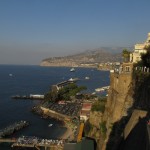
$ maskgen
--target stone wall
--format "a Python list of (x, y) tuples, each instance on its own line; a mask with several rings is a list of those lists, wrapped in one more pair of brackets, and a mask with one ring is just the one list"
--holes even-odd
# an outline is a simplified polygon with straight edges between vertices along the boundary
[(56, 112), (47, 108), (43, 107), (40, 107), (44, 114), (51, 117), (62, 121), (66, 121), (70, 120), (70, 117)]

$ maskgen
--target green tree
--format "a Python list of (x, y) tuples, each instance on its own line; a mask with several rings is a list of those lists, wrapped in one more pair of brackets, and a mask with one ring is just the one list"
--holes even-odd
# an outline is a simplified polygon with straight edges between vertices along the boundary
[(125, 49), (123, 49), (122, 54), (123, 60), (124, 62), (128, 62), (130, 57), (130, 53), (131, 53), (129, 50)]
[(103, 113), (104, 113), (105, 109), (106, 100), (105, 99), (101, 99), (97, 101), (92, 104), (92, 106), (91, 110), (94, 111), (99, 111)]
[(49, 91), (49, 92), (45, 94), (44, 99), (48, 101), (54, 101), (58, 100), (58, 96), (57, 92), (51, 91)]
[(74, 83), (72, 83), (64, 87), (58, 91), (58, 99), (70, 100), (71, 98), (71, 96), (75, 96), (75, 95), (83, 90), (86, 90), (86, 87), (84, 86), (78, 86)]
[(146, 68), (150, 68), (150, 45), (148, 46), (145, 47), (145, 48), (147, 51), (147, 53), (141, 55), (142, 62), (143, 66), (148, 67)]

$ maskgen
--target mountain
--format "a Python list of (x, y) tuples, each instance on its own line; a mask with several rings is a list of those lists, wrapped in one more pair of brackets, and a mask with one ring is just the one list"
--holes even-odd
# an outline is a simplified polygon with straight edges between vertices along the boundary
[(68, 67), (77, 66), (81, 67), (86, 65), (85, 64), (88, 66), (89, 65), (100, 63), (113, 62), (121, 62), (122, 60), (121, 51), (126, 47), (109, 48), (111, 47), (102, 47), (102, 48), (91, 50), (87, 50), (84, 52), (73, 55), (62, 57), (55, 57), (47, 58), (43, 60), (42, 61), (40, 65), (43, 66), (66, 66)]

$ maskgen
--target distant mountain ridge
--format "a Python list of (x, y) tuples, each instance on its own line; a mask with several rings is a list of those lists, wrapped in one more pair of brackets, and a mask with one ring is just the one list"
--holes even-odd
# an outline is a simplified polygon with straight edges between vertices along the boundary
[(47, 58), (43, 60), (42, 61), (40, 65), (43, 66), (66, 66), (70, 67), (75, 66), (82, 66), (84, 64), (93, 64), (98, 63), (115, 62), (121, 62), (122, 60), (122, 55), (121, 57), (122, 50), (126, 47), (119, 47), (115, 48), (107, 47), (102, 47), (102, 48), (90, 50), (87, 50), (84, 52), (73, 55), (66, 56), (62, 57), (55, 57)]

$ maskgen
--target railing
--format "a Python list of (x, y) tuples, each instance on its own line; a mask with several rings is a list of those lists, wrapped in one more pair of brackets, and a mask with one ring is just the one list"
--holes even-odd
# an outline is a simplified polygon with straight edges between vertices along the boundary
[(135, 70), (138, 71), (144, 72), (147, 73), (145, 72), (149, 73), (150, 72), (150, 68), (144, 67), (135, 67)]

